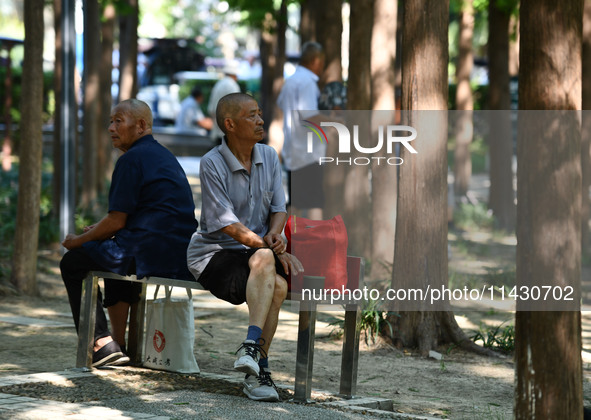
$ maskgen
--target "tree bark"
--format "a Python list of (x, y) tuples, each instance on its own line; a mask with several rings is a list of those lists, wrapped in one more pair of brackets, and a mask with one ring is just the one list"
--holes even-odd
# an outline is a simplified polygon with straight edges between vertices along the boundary
[[(378, 138), (377, 127), (396, 124), (395, 97), (395, 70), (397, 19), (398, 0), (376, 0), (374, 8), (374, 19), (371, 54), (371, 62), (372, 119), (372, 139)], [(370, 278), (374, 280), (391, 280), (391, 267), (393, 263), (396, 214), (397, 178), (396, 166), (388, 165), (379, 165), (374, 163), (371, 168), (372, 220), (380, 223), (372, 223), (371, 259), (372, 260)], [(386, 149), (382, 148), (378, 156), (386, 157)]]
[(320, 78), (319, 83), (320, 88), (330, 82), (343, 80), (342, 73), (342, 68), (341, 41), (343, 28), (342, 19), (342, 0), (328, 0), (317, 3), (316, 10), (317, 15), (316, 20), (316, 39), (323, 47), (325, 52), (326, 64), (324, 71)]
[(279, 154), (283, 146), (282, 117), (281, 109), (277, 105), (277, 99), (283, 83), (283, 70), (286, 58), (287, 2), (282, 0), (279, 8), (273, 16), (268, 15), (262, 29), (261, 34), (260, 52), (262, 68), (261, 99), (261, 105), (263, 112), (263, 118), (265, 122), (265, 128), (269, 135), (267, 141)]
[[(369, 110), (371, 106), (371, 43), (373, 20), (374, 0), (354, 0), (350, 2), (351, 8), (350, 23), (351, 33), (349, 46), (350, 50), (349, 56), (356, 58), (349, 63), (349, 78), (347, 88), (347, 108), (351, 110)], [(371, 232), (371, 219), (369, 171), (369, 166), (352, 165), (347, 167), (344, 185), (344, 205), (343, 218), (348, 231), (349, 241), (349, 253), (367, 258), (371, 257), (371, 240), (369, 232)], [(370, 122), (364, 119), (353, 123), (359, 125), (360, 143), (365, 142), (364, 146), (370, 146), (367, 142), (370, 132)], [(357, 116), (362, 116), (358, 112)]]
[(512, 161), (513, 151), (513, 138), (511, 126), (510, 111), (511, 101), (509, 87), (509, 30), (510, 14), (508, 10), (501, 10), (496, 1), (492, 0), (489, 3), (489, 36), (488, 45), (489, 67), (489, 108), (496, 111), (490, 113), (490, 132), (489, 139), (490, 175), (489, 208), (493, 211), (497, 228), (508, 231), (515, 230), (516, 212), (514, 200)]
[[(591, 217), (591, 200), (590, 196), (591, 182), (591, 113), (587, 112), (583, 112), (582, 121), (582, 137), (581, 156), (582, 178), (582, 251), (583, 255), (591, 255), (591, 235), (589, 225)], [(583, 31), (582, 56), (582, 109), (585, 111), (591, 111), (591, 1), (586, 1), (584, 8)]]
[(106, 188), (107, 182), (110, 178), (113, 170), (113, 163), (112, 154), (113, 146), (108, 131), (107, 125), (109, 121), (112, 104), (112, 95), (111, 93), (113, 61), (112, 63), (115, 22), (115, 8), (111, 3), (104, 7), (103, 14), (103, 18), (101, 22), (101, 51), (99, 77), (100, 78), (99, 109), (99, 129), (97, 157), (97, 190), (99, 194), (106, 192)]
[(299, 29), (300, 35), (300, 40), (302, 44), (309, 41), (317, 41), (316, 36), (316, 24), (317, 8), (326, 3), (320, 3), (314, 0), (302, 0), (300, 8), (300, 25)]
[(43, 68), (43, 36), (44, 32), (43, 11), (43, 0), (25, 0), (25, 49), (21, 103), (22, 118), (21, 123), (21, 138), (17, 216), (12, 266), (11, 281), (20, 292), (30, 295), (39, 294), (36, 279), (41, 184), (42, 140)]
[(456, 96), (456, 109), (460, 112), (456, 114), (454, 131), (455, 135), (454, 166), (454, 185), (456, 197), (466, 196), (472, 172), (472, 162), (469, 148), (473, 138), (473, 124), (472, 119), (473, 101), (470, 83), (470, 77), (473, 66), (472, 41), (474, 29), (474, 14), (472, 0), (462, 0), (462, 9), (460, 13), (459, 51), (456, 69), (456, 79), (457, 83)]
[[(519, 110), (552, 110), (548, 111), (520, 111), (518, 135), (517, 286), (556, 286), (563, 290), (567, 286), (573, 287), (575, 303), (580, 295), (581, 265), (581, 137), (577, 110), (581, 109), (581, 70), (582, 0), (569, 0), (558, 4), (551, 0), (522, 0), (521, 5), (521, 34), (519, 88)], [(529, 311), (531, 302), (518, 300), (515, 327), (515, 367), (516, 373), (515, 402), (515, 419), (549, 418), (582, 419), (583, 410), (580, 311), (575, 309), (549, 312), (554, 307), (545, 301), (544, 311)]]
[[(447, 35), (449, 2), (440, 0), (410, 0), (404, 2), (404, 15), (402, 47), (402, 95), (403, 123), (415, 127), (420, 135), (412, 144), (419, 154), (411, 154), (404, 146), (401, 153), (404, 163), (400, 166), (398, 192), (394, 266), (391, 285), (393, 289), (440, 287), (448, 283), (447, 246), (447, 100), (448, 96), (447, 79), (448, 47)], [(419, 302), (412, 302), (408, 305), (400, 306), (399, 316), (390, 315), (388, 319), (396, 332), (393, 341), (403, 346), (414, 347), (424, 354), (442, 344), (452, 342), (483, 353), (492, 354), (489, 350), (481, 349), (468, 340), (456, 323), (448, 303), (440, 301), (437, 311)]]
[(121, 17), (119, 21), (120, 25), (120, 35), (119, 50), (120, 54), (119, 63), (120, 74), (119, 79), (119, 89), (118, 102), (135, 97), (138, 91), (137, 80), (137, 67), (138, 41), (137, 30), (139, 18), (139, 7), (138, 0), (129, 0), (129, 7), (133, 10), (130, 14)]
[(84, 0), (84, 24), (85, 28), (84, 35), (84, 84), (83, 105), (84, 109), (83, 128), (83, 161), (81, 203), (82, 208), (96, 212), (95, 205), (98, 197), (97, 188), (97, 158), (99, 131), (99, 101), (101, 88), (99, 75), (100, 41), (100, 24), (99, 5), (97, 0)]
[(61, 171), (58, 169), (62, 167), (61, 156), (61, 142), (60, 138), (61, 130), (61, 118), (62, 74), (63, 68), (62, 53), (62, 27), (61, 23), (62, 7), (62, 0), (53, 0), (54, 12), (55, 48), (54, 80), (53, 80), (55, 103), (55, 110), (53, 118), (53, 139), (52, 154), (54, 170), (52, 176), (52, 209), (53, 220), (58, 224), (60, 219), (60, 199), (62, 191)]

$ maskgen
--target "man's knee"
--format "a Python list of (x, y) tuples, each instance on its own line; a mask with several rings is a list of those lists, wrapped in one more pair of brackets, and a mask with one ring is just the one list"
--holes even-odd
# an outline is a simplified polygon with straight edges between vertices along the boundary
[(249, 259), (249, 264), (251, 271), (267, 271), (274, 270), (275, 264), (274, 255), (272, 250), (268, 248), (261, 248), (256, 251)]

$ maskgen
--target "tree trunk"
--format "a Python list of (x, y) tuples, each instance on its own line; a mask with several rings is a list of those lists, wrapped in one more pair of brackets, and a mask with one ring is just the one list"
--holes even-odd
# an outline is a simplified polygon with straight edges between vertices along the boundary
[[(584, 255), (591, 255), (591, 236), (589, 227), (589, 223), (591, 218), (591, 200), (590, 196), (591, 180), (591, 113), (583, 112), (582, 121), (582, 139), (581, 154), (582, 158), (581, 162), (582, 168), (582, 251)], [(582, 64), (582, 109), (586, 111), (591, 111), (591, 1), (586, 1), (584, 9), (583, 31)]]
[(22, 117), (21, 124), (21, 138), (19, 176), (19, 187), (15, 236), (15, 242), (13, 254), (11, 280), (18, 290), (29, 295), (34, 295), (38, 294), (36, 278), (41, 186), (42, 139), (43, 67), (43, 36), (44, 32), (43, 11), (43, 0), (26, 0), (24, 8), (26, 38), (22, 85), (21, 106)]
[(326, 3), (320, 3), (314, 0), (302, 0), (300, 8), (300, 23), (299, 30), (300, 40), (302, 44), (309, 41), (317, 41), (316, 36), (317, 8)]
[(343, 28), (342, 19), (342, 0), (327, 0), (318, 3), (316, 7), (316, 19), (317, 23), (316, 28), (316, 39), (324, 48), (326, 60), (326, 66), (323, 73), (320, 78), (319, 83), (320, 88), (330, 82), (343, 80), (342, 74), (341, 51), (341, 41)]
[[(350, 4), (351, 8), (350, 23), (350, 57), (355, 57), (349, 64), (349, 76), (347, 88), (347, 108), (351, 110), (369, 110), (371, 106), (371, 43), (373, 20), (374, 0), (352, 0)], [(369, 232), (371, 232), (371, 216), (369, 170), (368, 166), (352, 165), (347, 167), (344, 185), (344, 205), (343, 218), (348, 231), (349, 243), (349, 252), (369, 259), (371, 255), (371, 240)], [(360, 143), (368, 140), (370, 133), (369, 121), (365, 120), (353, 122), (359, 125)], [(367, 147), (372, 144), (362, 144)], [(362, 116), (358, 112), (355, 116)]]
[(110, 113), (112, 106), (112, 96), (111, 92), (112, 78), (112, 61), (115, 21), (115, 7), (111, 4), (107, 4), (103, 11), (103, 18), (101, 22), (101, 51), (99, 77), (100, 78), (99, 109), (99, 140), (97, 154), (97, 189), (99, 193), (105, 193), (107, 182), (110, 178), (113, 170), (113, 163), (112, 154), (113, 146), (108, 131), (107, 125), (110, 117)]
[(473, 66), (472, 41), (474, 29), (474, 16), (472, 0), (462, 0), (462, 9), (460, 13), (459, 50), (456, 71), (457, 88), (456, 93), (456, 107), (460, 112), (456, 115), (454, 131), (455, 135), (454, 166), (454, 185), (456, 197), (466, 196), (472, 172), (472, 165), (469, 147), (472, 141), (473, 133), (473, 124), (472, 119), (473, 101), (470, 83), (470, 77)]
[(83, 209), (96, 211), (97, 191), (97, 159), (99, 128), (99, 101), (101, 89), (99, 74), (100, 42), (99, 5), (97, 0), (84, 0), (84, 24), (85, 28), (84, 35), (84, 84), (83, 105), (84, 109), (83, 126), (84, 131), (82, 160), (83, 168), (82, 174), (83, 178), (81, 197), (81, 205)]
[[(412, 143), (418, 154), (411, 154), (404, 146), (401, 153), (404, 163), (400, 166), (398, 192), (394, 266), (391, 285), (393, 289), (439, 287), (447, 284), (447, 157), (446, 153), (447, 131), (447, 79), (448, 45), (447, 37), (449, 2), (440, 0), (409, 0), (404, 2), (404, 16), (402, 46), (402, 95), (403, 123), (415, 127), (420, 136)], [(415, 347), (424, 354), (442, 344), (451, 342), (485, 353), (492, 353), (476, 346), (465, 336), (455, 321), (448, 303), (439, 300), (436, 306), (428, 307), (418, 302), (409, 302), (410, 305), (400, 306), (399, 316), (391, 315), (387, 318), (394, 327), (395, 335), (393, 341), (403, 346)]]
[[(582, 0), (568, 0), (558, 4), (551, 0), (522, 0), (521, 5), (521, 34), (519, 88), (519, 110), (549, 110), (545, 111), (521, 111), (519, 117), (518, 141), (517, 282), (518, 287), (536, 285), (564, 288), (568, 286), (573, 287), (576, 307), (566, 310), (561, 305), (559, 311), (548, 312), (556, 307), (545, 301), (543, 310), (529, 311), (532, 302), (519, 300), (517, 306), (515, 329), (515, 367), (516, 373), (515, 402), (515, 419), (547, 418), (582, 419), (583, 408), (581, 345), (581, 320), (578, 308), (581, 274), (581, 138), (577, 110), (581, 108), (581, 68)], [(551, 110), (572, 110), (565, 113)]]
[(500, 9), (496, 1), (491, 0), (489, 4), (489, 36), (488, 45), (489, 67), (489, 109), (501, 111), (490, 112), (490, 130), (489, 141), (490, 173), (489, 208), (493, 211), (497, 228), (512, 232), (515, 228), (516, 211), (514, 200), (512, 163), (513, 149), (513, 140), (510, 116), (510, 109), (511, 101), (509, 87), (509, 33), (510, 11)]
[(54, 79), (53, 80), (55, 103), (55, 109), (53, 119), (53, 131), (52, 154), (54, 170), (52, 176), (52, 208), (53, 220), (58, 224), (60, 219), (60, 199), (62, 192), (62, 184), (60, 167), (62, 167), (61, 156), (61, 142), (60, 138), (61, 132), (61, 119), (62, 73), (63, 69), (62, 50), (62, 27), (61, 23), (62, 7), (62, 0), (54, 0), (53, 4), (54, 8), (55, 49)]
[(4, 115), (5, 133), (2, 148), (2, 170), (6, 172), (11, 170), (12, 166), (12, 115), (11, 110), (13, 101), (12, 94), (13, 90), (12, 71), (11, 46), (9, 45), (7, 49), (7, 57), (4, 64), (6, 67), (6, 76), (4, 82), (4, 90), (5, 94), (4, 103)]
[(286, 42), (287, 14), (287, 4), (285, 0), (282, 0), (279, 9), (272, 17), (268, 16), (263, 28), (261, 35), (260, 52), (262, 68), (261, 99), (261, 107), (263, 111), (263, 118), (265, 122), (265, 128), (268, 133), (267, 141), (279, 154), (283, 146), (282, 120), (283, 116), (281, 110), (277, 105), (277, 98), (283, 84), (283, 70), (286, 59)]
[[(372, 139), (376, 139), (378, 135), (375, 128), (381, 126), (392, 125), (396, 123), (395, 102), (395, 66), (396, 48), (397, 18), (398, 0), (376, 0), (374, 8), (374, 21), (372, 39), (371, 73), (372, 109)], [(396, 166), (388, 165), (378, 165), (374, 163), (371, 169), (372, 173), (371, 186), (372, 220), (381, 222), (372, 224), (371, 259), (372, 260), (370, 278), (374, 280), (391, 280), (391, 266), (393, 263), (396, 214), (397, 178)], [(386, 148), (381, 148), (379, 156), (386, 157)]]
[(131, 13), (120, 18), (120, 33), (119, 50), (120, 54), (119, 63), (120, 74), (119, 81), (119, 91), (118, 102), (135, 97), (138, 91), (137, 80), (137, 66), (138, 44), (137, 30), (139, 17), (139, 7), (138, 0), (129, 0), (128, 6), (132, 9)]

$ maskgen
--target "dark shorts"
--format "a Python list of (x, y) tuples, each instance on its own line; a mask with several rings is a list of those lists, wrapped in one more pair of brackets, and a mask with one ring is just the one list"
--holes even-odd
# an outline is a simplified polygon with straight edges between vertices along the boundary
[(289, 204), (299, 209), (324, 208), (323, 172), (323, 167), (318, 164), (311, 164), (300, 169), (292, 171), (288, 171), (288, 183), (290, 200)]
[[(218, 298), (233, 304), (238, 305), (246, 302), (246, 284), (250, 273), (249, 260), (254, 253), (261, 248), (253, 248), (242, 250), (223, 250), (219, 251), (213, 256), (200, 276), (198, 280), (206, 290), (209, 290), (212, 294)], [(275, 254), (275, 262), (276, 272), (281, 276), (287, 280), (287, 276), (280, 261)]]

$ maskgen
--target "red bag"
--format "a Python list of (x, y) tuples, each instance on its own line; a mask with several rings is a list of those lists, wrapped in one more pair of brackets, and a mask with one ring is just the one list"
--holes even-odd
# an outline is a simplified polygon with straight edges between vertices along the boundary
[[(301, 217), (291, 216), (288, 220), (284, 231), (288, 241), (288, 252), (296, 256), (301, 262), (306, 276), (321, 276), (325, 277), (324, 289), (336, 289), (347, 288), (348, 281), (347, 272), (347, 255), (348, 239), (345, 225), (340, 215), (328, 220), (312, 220)], [(303, 283), (303, 273), (295, 277), (291, 276), (290, 291), (301, 292)]]

